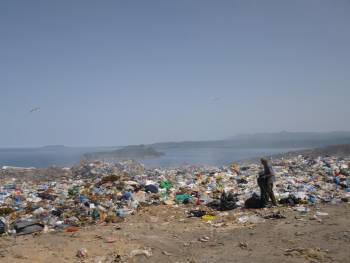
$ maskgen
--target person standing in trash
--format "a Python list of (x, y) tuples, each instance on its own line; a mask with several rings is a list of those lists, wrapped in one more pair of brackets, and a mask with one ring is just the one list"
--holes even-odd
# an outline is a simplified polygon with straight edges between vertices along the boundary
[(261, 206), (264, 207), (268, 204), (269, 200), (271, 199), (273, 206), (277, 206), (276, 198), (275, 198), (273, 190), (273, 184), (275, 181), (275, 173), (270, 162), (266, 159), (265, 158), (261, 158), (261, 163), (263, 166), (264, 170), (260, 173), (258, 178), (257, 181), (260, 188), (261, 194)]

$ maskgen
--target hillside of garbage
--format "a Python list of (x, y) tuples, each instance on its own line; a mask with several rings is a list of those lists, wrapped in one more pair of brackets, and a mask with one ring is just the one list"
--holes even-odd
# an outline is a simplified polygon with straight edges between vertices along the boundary
[[(260, 194), (256, 181), (257, 177), (262, 168), (259, 163), (250, 162), (219, 167), (189, 165), (175, 168), (148, 168), (136, 161), (128, 161), (113, 163), (96, 161), (92, 162), (82, 162), (78, 165), (70, 168), (51, 168), (51, 175), (49, 171), (32, 168), (24, 169), (4, 166), (0, 171), (0, 233), (6, 235), (20, 235), (37, 232), (66, 231), (75, 231), (77, 228), (102, 222), (115, 224), (129, 216), (137, 213), (141, 207), (162, 205), (172, 207), (191, 205), (188, 216), (200, 217), (210, 221), (215, 215), (215, 211), (244, 210), (246, 200)], [(313, 158), (299, 155), (291, 158), (282, 157), (271, 160), (277, 176), (275, 193), (280, 205), (307, 211), (307, 206), (319, 203), (335, 204), (350, 201), (350, 158), (328, 156)], [(238, 220), (243, 221), (258, 220), (243, 216)]]

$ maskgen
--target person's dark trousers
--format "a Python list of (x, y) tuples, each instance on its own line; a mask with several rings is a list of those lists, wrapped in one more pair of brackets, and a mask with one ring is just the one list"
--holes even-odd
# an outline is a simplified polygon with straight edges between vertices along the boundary
[(276, 206), (277, 206), (277, 202), (273, 191), (273, 179), (270, 177), (266, 179), (266, 192), (267, 196), (271, 199), (273, 205)]
[(271, 198), (273, 205), (277, 205), (276, 199), (274, 195), (273, 188), (273, 181), (272, 177), (259, 177), (258, 180), (258, 184), (260, 188), (261, 196), (261, 206), (264, 207), (265, 207)]
[(265, 207), (266, 206), (269, 199), (269, 196), (267, 191), (266, 178), (262, 177), (259, 177), (257, 181), (260, 189), (260, 193), (261, 207)]

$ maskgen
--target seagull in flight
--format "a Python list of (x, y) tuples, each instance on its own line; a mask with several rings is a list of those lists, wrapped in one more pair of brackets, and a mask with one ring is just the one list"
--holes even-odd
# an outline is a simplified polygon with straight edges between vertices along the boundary
[(31, 108), (30, 113), (33, 113), (40, 110), (40, 107), (37, 107), (32, 109)]
[(212, 98), (212, 102), (217, 102), (221, 100), (221, 97), (214, 97), (216, 98)]

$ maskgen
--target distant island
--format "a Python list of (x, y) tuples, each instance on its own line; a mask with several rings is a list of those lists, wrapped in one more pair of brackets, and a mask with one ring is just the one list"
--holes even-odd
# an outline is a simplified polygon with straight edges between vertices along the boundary
[(127, 146), (121, 149), (110, 151), (97, 152), (93, 153), (89, 153), (84, 155), (84, 158), (90, 160), (124, 160), (129, 159), (140, 160), (153, 158), (157, 158), (162, 156), (165, 154), (162, 152), (160, 152), (149, 146), (143, 145), (134, 145), (132, 146)]

